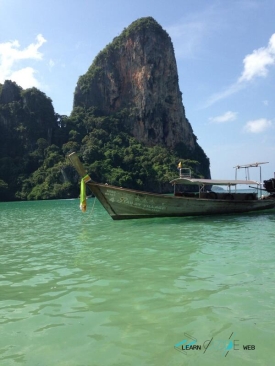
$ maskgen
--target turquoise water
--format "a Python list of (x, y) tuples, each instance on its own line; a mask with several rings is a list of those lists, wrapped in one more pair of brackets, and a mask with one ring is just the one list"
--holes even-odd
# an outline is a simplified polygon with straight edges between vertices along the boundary
[[(88, 211), (84, 214), (80, 212), (78, 200), (65, 200), (32, 202), (0, 203), (0, 284), (0, 365), (52, 366), (137, 365), (273, 365), (275, 353), (275, 211), (218, 217), (157, 219), (112, 221), (97, 201), (92, 211), (93, 198), (88, 201)], [(191, 343), (195, 338), (198, 349), (182, 350), (182, 342)], [(244, 350), (244, 345), (251, 345), (256, 349)]]

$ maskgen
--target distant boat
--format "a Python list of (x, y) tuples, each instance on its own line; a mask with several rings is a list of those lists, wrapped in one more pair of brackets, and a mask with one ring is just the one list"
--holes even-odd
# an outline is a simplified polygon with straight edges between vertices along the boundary
[[(275, 208), (275, 195), (260, 196), (260, 182), (249, 180), (219, 180), (191, 178), (191, 172), (180, 169), (180, 177), (171, 181), (171, 183), (174, 187), (174, 195), (168, 195), (146, 192), (93, 182), (86, 172), (76, 153), (72, 153), (68, 157), (82, 178), (85, 177), (85, 182), (92, 192), (109, 214), (114, 220), (135, 219), (161, 217), (175, 217), (190, 216), (240, 213), (270, 209)], [(258, 189), (258, 193), (238, 193), (231, 188), (236, 188), (237, 185), (255, 185)], [(210, 190), (213, 185), (220, 185), (228, 187), (228, 191), (220, 192), (214, 192)], [(198, 186), (198, 192), (191, 192), (191, 186)], [(248, 164), (251, 167), (258, 166), (263, 163)]]

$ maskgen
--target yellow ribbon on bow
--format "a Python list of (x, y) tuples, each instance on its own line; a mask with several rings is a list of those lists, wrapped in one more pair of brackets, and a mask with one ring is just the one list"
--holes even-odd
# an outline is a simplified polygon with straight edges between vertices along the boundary
[(81, 208), (82, 212), (86, 212), (87, 205), (86, 198), (86, 183), (91, 179), (89, 175), (85, 175), (81, 180), (80, 199), (80, 210)]

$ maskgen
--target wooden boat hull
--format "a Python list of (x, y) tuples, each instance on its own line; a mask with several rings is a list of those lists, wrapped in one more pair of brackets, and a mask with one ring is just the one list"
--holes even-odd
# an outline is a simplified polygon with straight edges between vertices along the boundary
[(133, 219), (155, 217), (172, 217), (191, 216), (221, 214), (240, 213), (270, 209), (275, 207), (275, 199), (245, 199), (244, 195), (239, 199), (218, 199), (179, 197), (170, 195), (157, 194), (116, 187), (116, 186), (107, 185), (90, 182), (86, 184), (114, 220)]

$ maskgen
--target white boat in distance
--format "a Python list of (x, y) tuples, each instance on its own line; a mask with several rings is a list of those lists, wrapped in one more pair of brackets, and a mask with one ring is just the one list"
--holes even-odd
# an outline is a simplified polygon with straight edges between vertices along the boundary
[[(134, 219), (160, 217), (175, 217), (240, 213), (270, 209), (275, 208), (275, 195), (260, 196), (260, 182), (249, 180), (219, 180), (191, 178), (190, 172), (185, 172), (184, 169), (180, 169), (180, 177), (171, 181), (171, 183), (174, 187), (174, 195), (168, 195), (146, 192), (93, 182), (86, 172), (76, 153), (73, 153), (68, 156), (73, 165), (80, 175), (84, 179), (86, 184), (109, 214), (115, 220)], [(236, 185), (256, 185), (258, 193), (236, 193)], [(213, 185), (224, 186), (228, 186), (228, 191), (216, 192), (210, 191)], [(261, 163), (255, 163), (236, 167), (236, 169), (250, 167), (258, 167)], [(187, 191), (190, 186), (198, 186), (198, 192)]]

